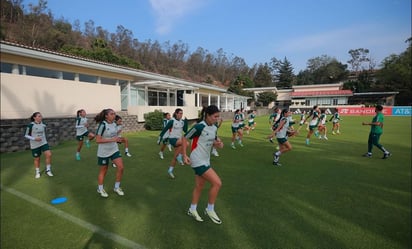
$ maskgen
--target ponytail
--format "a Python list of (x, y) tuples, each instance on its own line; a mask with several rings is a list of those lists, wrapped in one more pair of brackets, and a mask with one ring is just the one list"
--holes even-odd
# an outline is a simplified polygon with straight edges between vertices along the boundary
[(214, 114), (218, 112), (220, 112), (220, 111), (217, 106), (213, 105), (209, 105), (211, 106), (203, 107), (203, 108), (200, 114), (200, 116), (198, 122), (199, 122), (203, 121), (206, 117)]
[(81, 110), (78, 110), (76, 114), (77, 118), (81, 115), (80, 114), (83, 110), (84, 109), (79, 109)]
[(111, 111), (114, 111), (111, 109), (103, 109), (101, 112), (96, 115), (94, 119), (97, 122), (95, 123), (100, 123), (105, 120), (107, 114)]

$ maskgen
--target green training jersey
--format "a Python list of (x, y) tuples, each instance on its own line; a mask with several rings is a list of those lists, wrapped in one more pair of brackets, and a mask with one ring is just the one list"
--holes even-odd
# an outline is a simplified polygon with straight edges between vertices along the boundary
[(382, 124), (380, 125), (371, 125), (371, 131), (369, 132), (377, 134), (382, 134), (383, 130), (384, 115), (381, 113), (377, 113), (373, 119), (372, 118), (372, 123), (376, 122), (380, 122)]

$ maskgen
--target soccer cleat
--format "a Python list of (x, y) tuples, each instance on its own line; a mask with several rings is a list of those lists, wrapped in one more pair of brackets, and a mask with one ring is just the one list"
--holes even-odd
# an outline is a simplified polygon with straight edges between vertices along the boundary
[(170, 152), (171, 150), (172, 152), (172, 148), (171, 144), (168, 144), (167, 146)]
[(119, 187), (117, 188), (115, 188), (113, 189), (115, 193), (116, 193), (120, 196), (124, 196), (124, 194), (123, 190)]
[(314, 134), (317, 138), (319, 136), (319, 132), (317, 131), (316, 130)]
[(205, 208), (205, 213), (213, 222), (217, 224), (221, 224), (222, 222), (218, 216), (217, 215), (215, 211), (210, 211), (206, 209)]
[(53, 176), (52, 172), (50, 171), (52, 170), (46, 170), (46, 174), (51, 177)]
[(87, 139), (85, 142), (87, 148), (90, 148), (90, 143)]
[(125, 155), (129, 157), (133, 157), (132, 156), (129, 152), (125, 152)]
[(392, 154), (388, 152), (389, 153), (384, 153), (383, 157), (382, 158), (382, 159), (386, 159), (390, 157)]
[(327, 140), (328, 140), (327, 136), (324, 136), (324, 139)]
[(271, 143), (275, 143), (273, 141), (273, 138), (269, 138), (269, 142)]
[(310, 144), (309, 140), (306, 140), (306, 145), (309, 145)]
[(368, 153), (366, 153), (361, 156), (371, 158), (372, 156), (372, 154)]
[(276, 166), (281, 166), (283, 165), (278, 162), (275, 162), (274, 160), (273, 165)]
[(101, 190), (97, 189), (97, 193), (99, 193), (101, 197), (107, 198), (108, 196), (107, 192), (103, 189)]
[(117, 167), (115, 163), (112, 163), (112, 167), (114, 168), (118, 168)]
[(187, 215), (191, 216), (192, 217), (197, 221), (199, 222), (203, 222), (203, 219), (201, 218), (196, 210), (191, 210), (189, 209), (187, 213)]
[(76, 158), (77, 161), (80, 161), (81, 159), (80, 154), (76, 154), (75, 158)]
[(244, 147), (243, 143), (240, 142), (239, 145), (240, 147)]
[(159, 155), (161, 159), (165, 159), (164, 158), (163, 152), (159, 152)]
[(216, 157), (219, 157), (219, 155), (217, 151), (218, 150), (212, 150), (212, 153), (210, 153)]
[(183, 157), (180, 153), (176, 158), (176, 159), (180, 165), (184, 165), (183, 158)]
[(279, 158), (281, 158), (277, 155), (275, 154), (277, 153), (273, 153), (273, 159), (274, 157), (273, 162), (277, 162), (275, 163), (279, 162)]
[(232, 149), (236, 149), (235, 145), (233, 143), (231, 146)]
[(36, 179), (40, 178), (41, 174), (40, 176), (40, 172), (36, 172), (35, 177)]
[(172, 171), (168, 171), (168, 174), (171, 179), (175, 179), (175, 177)]
[(337, 134), (333, 131), (332, 134), (333, 135)]

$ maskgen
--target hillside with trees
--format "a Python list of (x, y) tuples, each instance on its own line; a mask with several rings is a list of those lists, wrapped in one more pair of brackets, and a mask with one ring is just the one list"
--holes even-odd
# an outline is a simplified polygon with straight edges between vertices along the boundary
[(412, 61), (411, 37), (405, 41), (408, 45), (408, 49), (399, 55), (393, 54), (387, 56), (377, 67), (377, 63), (370, 57), (368, 48), (359, 48), (348, 51), (351, 59), (345, 64), (328, 55), (321, 55), (317, 57), (308, 59), (306, 69), (302, 70), (295, 75), (292, 63), (286, 57), (281, 60), (274, 56), (270, 62), (264, 62), (251, 66), (247, 65), (243, 58), (232, 54), (228, 54), (222, 49), (212, 52), (205, 48), (199, 47), (193, 51), (189, 51), (189, 45), (181, 41), (174, 43), (168, 41), (163, 43), (153, 40), (141, 41), (133, 35), (133, 32), (122, 25), (117, 26), (116, 32), (111, 33), (101, 26), (96, 27), (94, 21), (90, 20), (81, 25), (77, 19), (73, 24), (63, 19), (55, 19), (45, 0), (39, 0), (36, 6), (31, 4), (25, 7), (22, 0), (1, 0), (0, 15), (1, 26), (0, 39), (68, 54), (92, 59), (123, 66), (167, 75), (193, 81), (228, 87), (230, 91), (243, 95), (247, 93), (241, 89), (248, 87), (266, 87), (289, 88), (294, 85), (321, 84), (344, 82), (344, 87), (356, 92), (379, 91), (398, 91), (399, 95), (396, 98), (397, 105), (411, 105), (412, 99), (411, 73)]

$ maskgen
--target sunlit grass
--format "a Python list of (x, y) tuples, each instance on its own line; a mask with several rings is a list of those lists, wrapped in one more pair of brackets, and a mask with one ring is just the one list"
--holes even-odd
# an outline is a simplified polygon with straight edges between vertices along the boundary
[[(369, 127), (360, 125), (362, 121), (370, 121), (372, 117), (362, 117), (343, 117), (340, 136), (329, 135), (329, 141), (319, 140), (313, 136), (310, 147), (304, 144), (306, 133), (304, 127), (298, 136), (290, 139), (294, 150), (281, 156), (282, 167), (272, 166), (272, 154), (276, 149), (265, 138), (270, 132), (266, 117), (257, 117), (257, 129), (244, 137), (245, 148), (230, 149), (230, 122), (225, 122), (218, 132), (226, 146), (219, 152), (220, 157), (212, 157), (212, 165), (222, 179), (223, 185), (216, 204), (216, 210), (223, 221), (223, 225), (217, 225), (206, 219), (202, 211), (207, 203), (207, 186), (200, 201), (198, 211), (206, 220), (202, 223), (197, 223), (185, 214), (190, 204), (194, 181), (193, 171), (187, 166), (178, 166), (175, 170), (176, 180), (169, 180), (166, 173), (172, 155), (166, 149), (165, 160), (159, 160), (156, 142), (158, 131), (148, 131), (126, 134), (130, 142), (131, 158), (124, 157), (125, 173), (122, 185), (126, 195), (120, 198), (112, 192), (115, 171), (111, 168), (106, 178), (105, 187), (110, 196), (104, 200), (96, 194), (98, 168), (95, 143), (90, 149), (83, 148), (81, 161), (74, 161), (76, 141), (69, 141), (52, 148), (54, 177), (35, 179), (32, 159), (29, 151), (1, 155), (1, 185), (10, 188), (30, 196), (48, 205), (51, 199), (60, 196), (68, 196), (68, 202), (54, 207), (86, 222), (135, 242), (147, 248), (411, 248), (411, 118), (386, 117), (385, 129), (380, 142), (394, 154), (387, 160), (381, 160), (382, 153), (375, 147), (372, 159), (360, 157), (366, 152)], [(1, 194), (1, 248), (128, 248), (121, 244), (43, 209), (2, 189)]]

